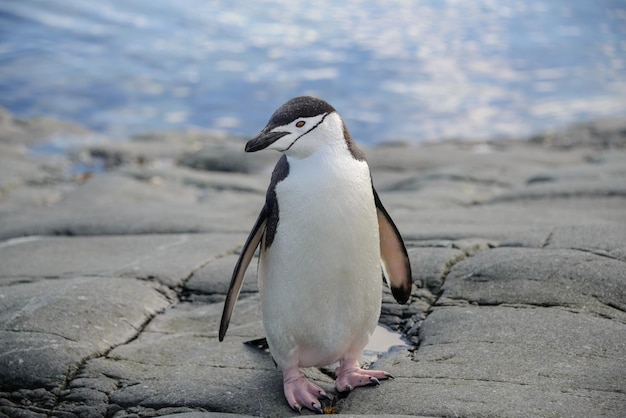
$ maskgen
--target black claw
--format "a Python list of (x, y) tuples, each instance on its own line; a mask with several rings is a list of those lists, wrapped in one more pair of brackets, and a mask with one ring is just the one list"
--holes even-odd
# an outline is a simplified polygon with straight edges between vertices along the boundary
[(370, 384), (373, 385), (380, 385), (380, 381), (375, 377), (370, 377), (369, 380), (370, 380)]
[(395, 377), (389, 373), (385, 372), (385, 376), (386, 378), (395, 379)]
[(326, 392), (322, 391), (320, 391), (319, 398), (322, 399), (328, 400), (332, 400), (332, 396), (331, 398)]
[(321, 406), (319, 406), (314, 403), (312, 403), (312, 407), (313, 411), (314, 411), (319, 414), (323, 414), (323, 410), (322, 410)]
[(294, 411), (300, 413), (300, 415), (302, 411), (302, 407), (300, 405), (296, 404), (292, 405), (291, 406), (291, 407)]

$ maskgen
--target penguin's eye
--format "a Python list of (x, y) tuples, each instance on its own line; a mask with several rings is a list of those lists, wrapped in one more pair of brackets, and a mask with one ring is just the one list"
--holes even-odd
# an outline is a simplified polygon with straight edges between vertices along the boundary
[(303, 121), (299, 121), (294, 125), (299, 128), (300, 128), (304, 126), (305, 124), (305, 122)]

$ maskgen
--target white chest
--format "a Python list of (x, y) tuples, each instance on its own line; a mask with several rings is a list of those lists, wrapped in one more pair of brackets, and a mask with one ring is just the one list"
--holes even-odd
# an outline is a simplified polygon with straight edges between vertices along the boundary
[[(337, 161), (308, 161), (304, 164), (291, 163), (289, 175), (276, 185), (279, 219), (272, 246), (261, 256), (260, 281), (264, 321), (273, 352), (280, 364), (280, 352), (288, 352), (295, 347), (315, 346), (314, 352), (319, 354), (320, 358), (309, 358), (300, 362), (313, 364), (334, 358), (356, 340), (372, 331), (378, 319), (382, 286), (378, 226), (369, 170), (366, 163), (349, 158)], [(333, 324), (331, 333), (325, 324)]]
[(320, 269), (323, 264), (329, 269), (349, 269), (358, 271), (360, 265), (371, 266), (370, 257), (378, 264), (379, 252), (378, 227), (369, 170), (366, 163), (349, 158), (338, 159), (328, 162), (320, 158), (316, 162), (312, 156), (309, 160), (290, 162), (290, 175), (276, 185), (276, 194), (278, 203), (279, 219), (275, 241), (276, 250), (281, 249), (280, 254), (274, 255), (280, 262), (297, 264), (303, 273), (310, 263), (311, 270)]

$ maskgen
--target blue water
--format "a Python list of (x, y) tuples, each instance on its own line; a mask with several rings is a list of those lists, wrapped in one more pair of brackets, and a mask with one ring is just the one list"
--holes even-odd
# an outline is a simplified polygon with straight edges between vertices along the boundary
[(626, 1), (609, 0), (523, 0), (323, 1), (285, 0), (266, 1), (150, 0), (1, 0), (0, 5), (0, 103), (19, 116), (50, 115), (77, 122), (116, 138), (143, 131), (196, 127), (249, 136), (260, 130), (276, 107), (295, 95), (312, 94), (326, 99), (340, 111), (356, 140), (369, 144), (392, 140), (424, 141), (446, 138), (504, 137), (519, 136), (581, 120), (626, 114)]

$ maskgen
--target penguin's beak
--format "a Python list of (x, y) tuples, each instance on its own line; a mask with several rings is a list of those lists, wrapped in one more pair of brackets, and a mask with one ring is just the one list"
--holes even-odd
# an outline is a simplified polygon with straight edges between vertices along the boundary
[(267, 132), (263, 131), (258, 135), (246, 143), (245, 150), (247, 152), (253, 152), (258, 151), (264, 149), (285, 135), (289, 134), (289, 132)]

